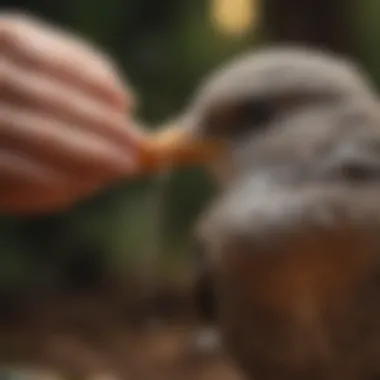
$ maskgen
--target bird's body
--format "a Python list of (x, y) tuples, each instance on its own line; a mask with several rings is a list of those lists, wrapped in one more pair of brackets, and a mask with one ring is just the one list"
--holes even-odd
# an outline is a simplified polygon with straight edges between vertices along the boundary
[(269, 49), (245, 55), (217, 71), (202, 86), (181, 119), (183, 135), (173, 140), (181, 143), (195, 141), (222, 141), (229, 147), (228, 152), (211, 163), (220, 183), (220, 194), (200, 221), (197, 231), (215, 279), (218, 316), (226, 347), (251, 380), (380, 380), (380, 120), (377, 95), (361, 71), (352, 63), (327, 53), (299, 48), (286, 47)]
[(345, 61), (315, 52), (286, 49), (265, 52), (243, 58), (217, 73), (203, 88), (189, 112), (197, 123), (194, 127), (200, 136), (228, 136), (231, 147), (228, 176), (224, 173), (220, 196), (205, 215), (199, 226), (200, 237), (205, 245), (216, 279), (219, 319), (226, 346), (243, 369), (254, 380), (372, 380), (380, 377), (380, 127), (376, 96), (356, 69)]
[[(215, 233), (219, 237), (209, 238), (209, 252), (213, 257), (213, 267), (216, 273), (219, 320), (225, 337), (225, 344), (240, 365), (255, 379), (373, 379), (380, 373), (379, 354), (380, 329), (379, 222), (380, 209), (373, 205), (379, 195), (374, 191), (364, 195), (360, 190), (334, 189), (327, 190), (291, 188), (281, 195), (274, 189), (269, 188), (264, 192), (248, 187), (244, 191), (250, 192), (251, 202), (240, 205), (245, 209), (239, 214), (237, 210), (239, 200), (224, 200), (219, 209), (212, 210), (219, 222), (207, 218), (208, 236)], [(357, 205), (354, 201), (366, 196), (367, 205)]]

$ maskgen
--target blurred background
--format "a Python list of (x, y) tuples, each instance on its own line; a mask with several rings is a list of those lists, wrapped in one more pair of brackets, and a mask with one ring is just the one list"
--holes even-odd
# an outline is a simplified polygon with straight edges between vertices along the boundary
[[(188, 335), (201, 330), (203, 321), (199, 320), (199, 302), (192, 291), (200, 268), (193, 254), (192, 228), (197, 217), (212, 196), (214, 189), (206, 174), (196, 168), (177, 172), (164, 172), (154, 178), (122, 183), (60, 215), (31, 218), (0, 217), (0, 360), (10, 377), (27, 376), (17, 372), (20, 366), (49, 370), (49, 377), (60, 373), (67, 377), (113, 376), (123, 379), (199, 379), (203, 378), (234, 379), (237, 375), (221, 352), (194, 345)], [(3, 9), (27, 10), (40, 17), (68, 28), (101, 46), (118, 62), (123, 73), (139, 95), (138, 117), (153, 128), (182, 109), (203, 77), (228, 58), (259, 45), (283, 42), (301, 43), (327, 48), (353, 57), (366, 68), (376, 83), (380, 85), (380, 2), (375, 0), (99, 0), (0, 0)]]

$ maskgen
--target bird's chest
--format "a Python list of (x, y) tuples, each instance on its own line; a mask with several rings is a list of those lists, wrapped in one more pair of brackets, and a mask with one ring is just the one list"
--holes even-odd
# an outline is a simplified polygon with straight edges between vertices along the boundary
[(348, 191), (327, 187), (315, 188), (294, 188), (268, 185), (264, 186), (235, 186), (231, 192), (212, 208), (200, 225), (200, 233), (207, 245), (211, 264), (216, 272), (220, 322), (223, 330), (226, 346), (240, 364), (254, 379), (263, 380), (304, 380), (372, 380), (380, 377), (380, 301), (380, 281), (373, 280), (380, 274), (379, 247), (378, 210), (368, 206), (368, 198), (360, 192)]
[(380, 338), (380, 308), (377, 301), (377, 295), (380, 290), (378, 283), (367, 281), (367, 262), (352, 254), (349, 245), (355, 246), (353, 241), (348, 241), (346, 249), (339, 249), (330, 240), (331, 248), (326, 245), (326, 239), (321, 238), (321, 244), (316, 242), (305, 251), (306, 247), (299, 242), (299, 251), (288, 252), (276, 258), (250, 261), (244, 253), (230, 257), (225, 256), (219, 276), (220, 321), (224, 332), (226, 343), (240, 364), (258, 379), (268, 380), (283, 379), (333, 380), (340, 379), (351, 380), (366, 379), (362, 369), (369, 372), (369, 379), (379, 370), (378, 359), (380, 351), (376, 344)]

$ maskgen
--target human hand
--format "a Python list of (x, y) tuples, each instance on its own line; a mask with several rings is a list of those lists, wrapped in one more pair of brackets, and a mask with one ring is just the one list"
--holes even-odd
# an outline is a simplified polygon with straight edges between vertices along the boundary
[(135, 169), (140, 138), (140, 132), (131, 127), (131, 117), (132, 101), (130, 92), (122, 81), (113, 63), (105, 54), (79, 38), (36, 19), (21, 15), (7, 14), (0, 17), (0, 207), (1, 211), (15, 213), (43, 212), (60, 210), (118, 178), (134, 173)]

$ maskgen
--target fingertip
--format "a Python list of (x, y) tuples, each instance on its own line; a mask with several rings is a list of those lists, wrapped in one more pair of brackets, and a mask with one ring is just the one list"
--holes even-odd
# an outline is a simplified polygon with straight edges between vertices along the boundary
[(125, 152), (122, 156), (122, 160), (118, 162), (115, 166), (114, 174), (112, 177), (112, 179), (116, 180), (120, 179), (124, 177), (128, 177), (136, 173), (138, 170), (139, 163), (138, 156), (135, 152), (131, 151), (129, 151), (126, 155)]

